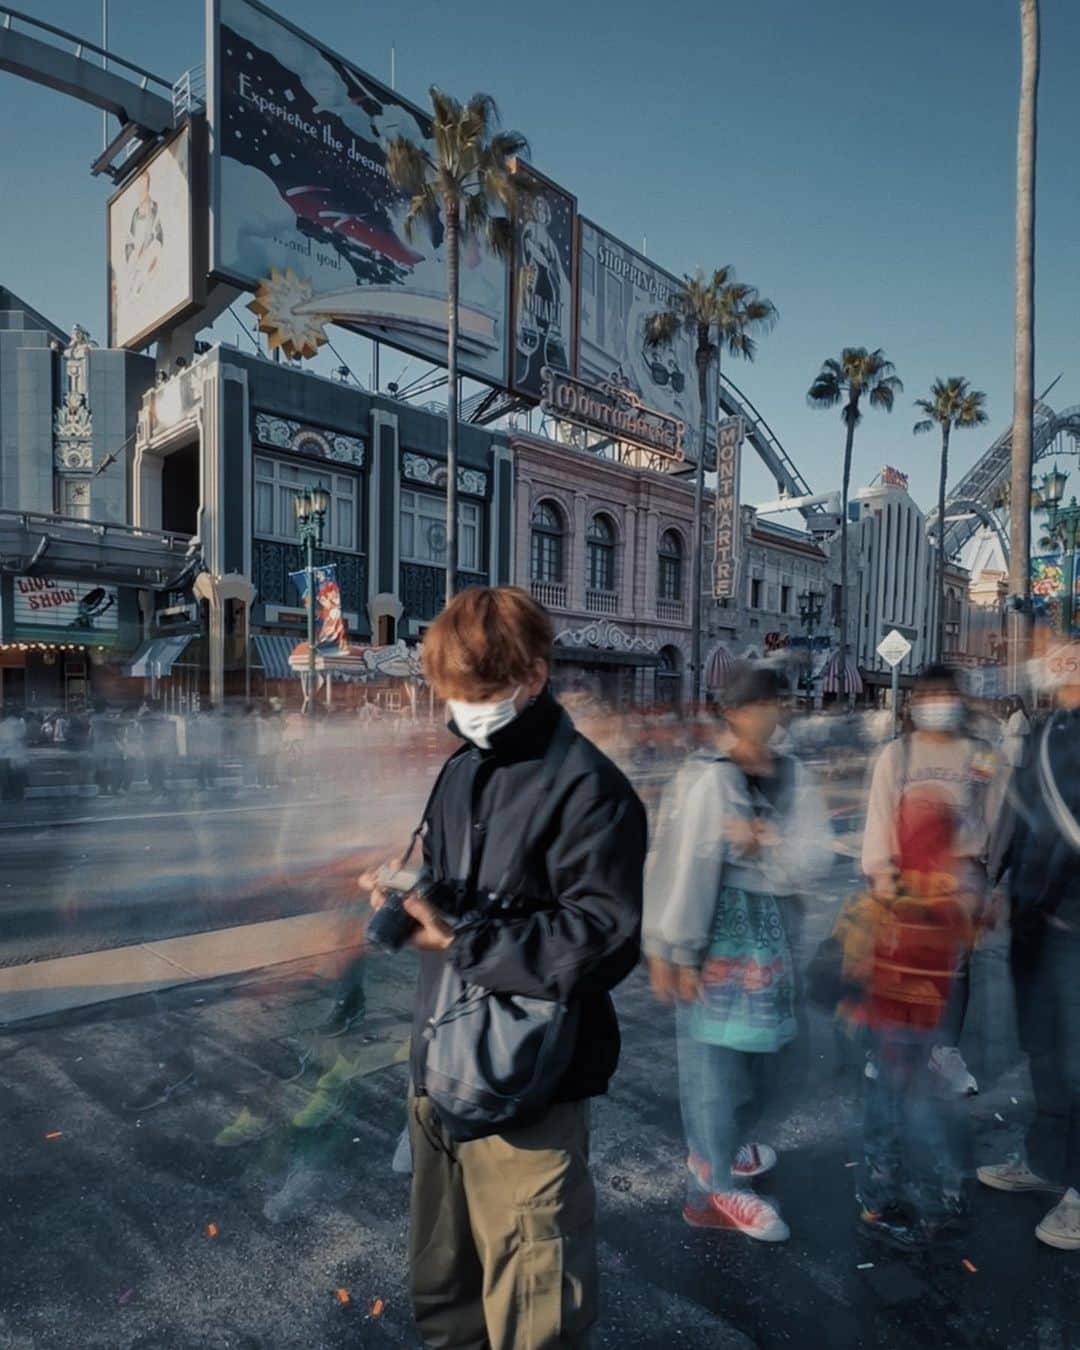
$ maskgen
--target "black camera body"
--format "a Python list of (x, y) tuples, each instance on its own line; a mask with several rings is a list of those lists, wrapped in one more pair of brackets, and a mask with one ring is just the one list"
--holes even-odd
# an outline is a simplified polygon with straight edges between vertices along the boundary
[(388, 954), (395, 954), (401, 949), (418, 926), (416, 922), (404, 909), (404, 902), (412, 890), (385, 889), (384, 902), (368, 923), (366, 936), (369, 944)]

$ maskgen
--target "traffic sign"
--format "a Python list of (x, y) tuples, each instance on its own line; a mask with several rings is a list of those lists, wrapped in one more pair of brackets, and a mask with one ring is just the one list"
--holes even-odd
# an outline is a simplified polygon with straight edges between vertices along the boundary
[(883, 623), (881, 627), (883, 637), (887, 636), (890, 632), (896, 632), (907, 639), (913, 644), (917, 641), (919, 634), (918, 628), (906, 626), (899, 623)]
[(912, 645), (910, 641), (895, 629), (889, 632), (876, 649), (879, 656), (891, 667), (896, 667), (912, 652)]

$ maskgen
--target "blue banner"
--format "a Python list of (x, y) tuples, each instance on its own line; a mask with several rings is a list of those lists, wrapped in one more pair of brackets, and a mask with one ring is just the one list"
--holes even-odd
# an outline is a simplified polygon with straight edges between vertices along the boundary
[[(323, 652), (346, 652), (349, 646), (347, 628), (344, 618), (339, 584), (336, 575), (336, 564), (313, 569), (316, 611), (316, 649)], [(308, 574), (307, 569), (289, 574), (298, 591), (302, 602), (307, 607), (310, 603), (308, 592)]]

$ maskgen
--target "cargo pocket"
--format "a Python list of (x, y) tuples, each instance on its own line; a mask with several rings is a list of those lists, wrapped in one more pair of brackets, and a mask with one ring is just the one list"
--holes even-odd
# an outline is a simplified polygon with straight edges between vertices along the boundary
[(586, 1333), (597, 1317), (597, 1288), (595, 1216), (595, 1194), (591, 1178), (586, 1174), (575, 1186), (572, 1194), (553, 1204), (549, 1198), (515, 1208), (519, 1245), (516, 1286), (518, 1345), (529, 1350), (545, 1350), (584, 1345)]

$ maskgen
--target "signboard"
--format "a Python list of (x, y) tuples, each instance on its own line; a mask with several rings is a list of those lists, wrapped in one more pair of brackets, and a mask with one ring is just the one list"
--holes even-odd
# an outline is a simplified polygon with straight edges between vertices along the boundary
[(67, 581), (49, 577), (16, 576), (13, 582), (13, 616), (15, 629), (49, 629), (78, 641), (93, 643), (101, 641), (102, 634), (115, 635), (118, 630), (117, 589), (85, 582)]
[(888, 623), (882, 625), (883, 638), (892, 632), (898, 633), (913, 645), (918, 639), (920, 634), (917, 628), (897, 623)]
[[(670, 309), (681, 286), (676, 278), (582, 217), (579, 227), (578, 373), (585, 379), (597, 383), (611, 379), (628, 386), (644, 403), (696, 429), (701, 425), (693, 337), (682, 329), (667, 347), (656, 352), (646, 347), (646, 326), (650, 315)], [(696, 443), (689, 455), (696, 461)]]
[(577, 378), (545, 368), (542, 372), (542, 410), (550, 416), (574, 423), (587, 429), (654, 452), (674, 461), (683, 459), (685, 427), (681, 421), (661, 412), (642, 406), (639, 398), (630, 390), (611, 381), (595, 386)]
[(526, 165), (520, 173), (532, 180), (532, 190), (520, 199), (515, 226), (513, 286), (513, 336), (509, 385), (515, 392), (538, 399), (542, 391), (543, 368), (568, 375), (576, 372), (574, 282), (576, 257), (575, 232), (576, 199)]
[[(1068, 589), (1069, 560), (1067, 556), (1060, 553), (1032, 556), (1030, 567), (1032, 609), (1036, 619), (1058, 632), (1064, 629), (1064, 603)], [(1080, 626), (1080, 567), (1073, 581), (1072, 625), (1074, 636)]]
[(713, 596), (718, 599), (732, 599), (736, 594), (739, 554), (739, 489), (741, 450), (744, 433), (742, 417), (732, 417), (720, 422), (717, 431), (717, 484), (716, 488), (713, 575)]
[[(209, 97), (213, 158), (211, 184), (213, 273), (246, 289), (257, 288), (262, 331), (273, 332), (286, 350), (310, 353), (325, 339), (324, 324), (335, 321), (443, 364), (446, 360), (447, 282), (445, 231), (441, 217), (409, 238), (404, 225), (409, 203), (393, 183), (386, 168), (387, 147), (404, 136), (434, 154), (430, 119), (421, 111), (254, 0), (211, 0)], [(508, 268), (476, 239), (466, 239), (461, 252), (460, 372), (502, 387), (508, 363)]]
[(138, 350), (148, 345), (171, 322), (193, 311), (205, 300), (205, 124), (200, 120), (185, 126), (160, 148), (109, 201), (107, 209), (108, 303), (108, 345)]
[(883, 485), (897, 488), (907, 491), (909, 486), (909, 479), (908, 475), (890, 466), (886, 466), (881, 469), (880, 477)]
[(904, 661), (912, 651), (912, 643), (894, 628), (883, 639), (876, 648), (877, 654), (891, 667), (896, 667)]

